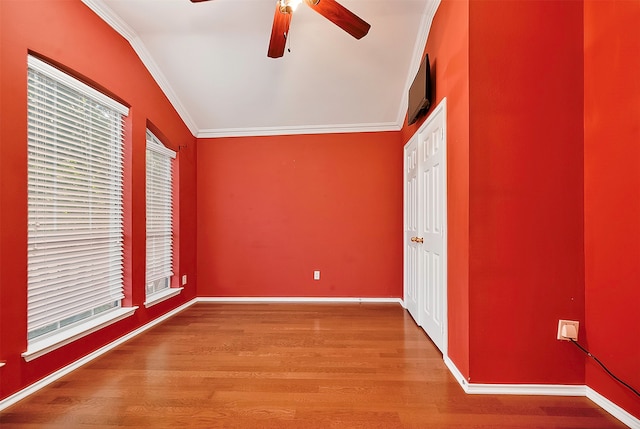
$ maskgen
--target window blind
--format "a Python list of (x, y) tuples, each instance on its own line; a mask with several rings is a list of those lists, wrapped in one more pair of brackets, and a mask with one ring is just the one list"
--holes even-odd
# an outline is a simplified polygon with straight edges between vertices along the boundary
[(151, 131), (147, 130), (146, 163), (146, 291), (147, 297), (170, 287), (170, 279), (173, 274), (173, 196), (172, 192), (173, 184), (173, 161), (176, 156), (175, 152), (165, 147), (161, 142)]
[(123, 251), (122, 241), (123, 119), (128, 113), (128, 109), (110, 98), (68, 75), (30, 55), (28, 61), (28, 333), (30, 340), (90, 318), (120, 305), (123, 294), (123, 275), (122, 271)]

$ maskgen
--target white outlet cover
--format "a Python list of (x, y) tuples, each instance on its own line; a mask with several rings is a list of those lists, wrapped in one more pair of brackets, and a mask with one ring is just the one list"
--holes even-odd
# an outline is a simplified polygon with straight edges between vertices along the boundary
[[(557, 338), (558, 340), (569, 341), (573, 340), (576, 341), (578, 340), (579, 321), (568, 320), (564, 320), (560, 319), (558, 325)], [(567, 325), (571, 325), (575, 327), (575, 338), (567, 337), (563, 336), (563, 327)], [(567, 332), (566, 327), (564, 332)]]
[(315, 270), (313, 274), (314, 281), (315, 280), (320, 280), (320, 270)]

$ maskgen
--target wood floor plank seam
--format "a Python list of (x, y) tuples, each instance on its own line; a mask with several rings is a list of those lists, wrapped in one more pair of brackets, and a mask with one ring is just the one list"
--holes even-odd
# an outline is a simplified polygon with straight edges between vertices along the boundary
[(626, 426), (584, 397), (496, 395), (467, 395), (448, 369), (440, 353), (404, 309), (399, 304), (379, 303), (195, 303), (89, 362), (0, 413), (0, 426), (4, 429), (51, 428), (165, 428), (182, 426), (188, 428), (476, 428), (618, 428)]

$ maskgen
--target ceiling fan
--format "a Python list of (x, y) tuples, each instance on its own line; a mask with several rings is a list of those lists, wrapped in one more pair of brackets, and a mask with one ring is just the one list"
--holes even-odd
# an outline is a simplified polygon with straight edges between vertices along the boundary
[[(357, 39), (360, 39), (366, 35), (370, 29), (370, 25), (340, 4), (335, 0), (277, 0), (267, 57), (278, 58), (283, 56), (285, 48), (292, 16), (298, 5), (304, 1), (307, 5), (320, 14)], [(195, 3), (209, 0), (190, 0)]]

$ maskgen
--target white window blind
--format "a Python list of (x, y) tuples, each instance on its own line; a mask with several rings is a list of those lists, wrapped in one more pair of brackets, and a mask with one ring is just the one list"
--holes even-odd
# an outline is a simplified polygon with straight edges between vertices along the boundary
[(123, 117), (129, 113), (126, 107), (70, 76), (29, 55), (28, 60), (28, 339), (32, 340), (92, 318), (120, 306), (123, 296), (123, 275), (122, 271), (123, 251), (122, 241)]
[(147, 297), (169, 288), (171, 276), (173, 275), (173, 231), (172, 227), (173, 207), (173, 161), (176, 156), (175, 152), (165, 147), (151, 131), (147, 130), (146, 145), (146, 291)]

